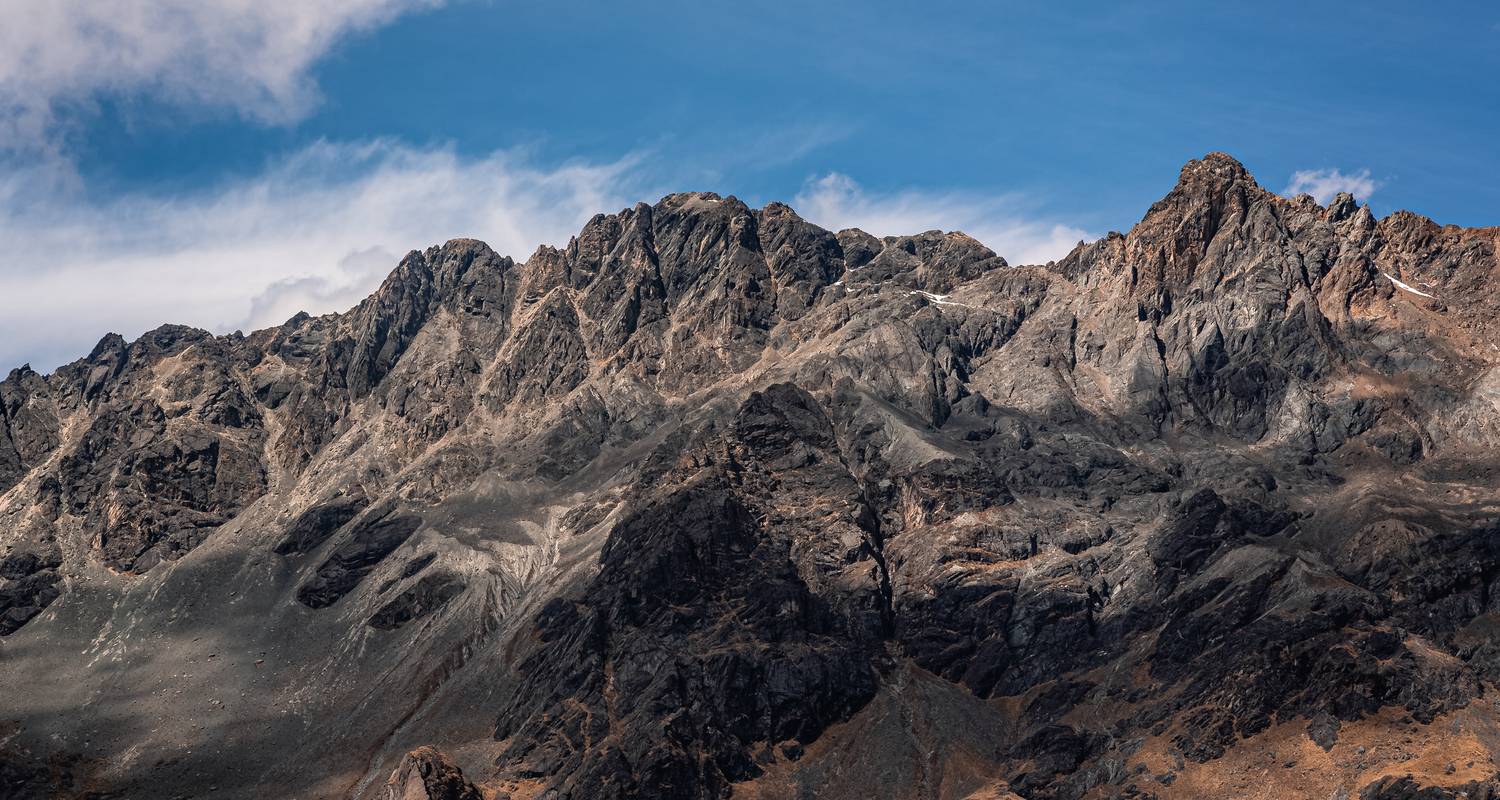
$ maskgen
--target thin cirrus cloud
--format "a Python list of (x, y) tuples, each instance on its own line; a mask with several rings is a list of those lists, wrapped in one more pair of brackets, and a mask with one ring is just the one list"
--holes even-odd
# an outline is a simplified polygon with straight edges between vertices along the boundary
[(794, 205), (806, 219), (833, 230), (854, 226), (879, 236), (909, 234), (933, 229), (962, 230), (1014, 264), (1037, 264), (1062, 258), (1079, 242), (1092, 236), (1081, 228), (1028, 214), (1023, 199), (1015, 195), (992, 195), (975, 192), (907, 189), (890, 192), (871, 192), (848, 176), (834, 172), (809, 180), (797, 195)]
[(1370, 169), (1363, 169), (1347, 174), (1335, 168), (1304, 170), (1294, 172), (1287, 186), (1281, 194), (1290, 198), (1300, 194), (1308, 194), (1321, 204), (1326, 204), (1341, 192), (1346, 192), (1361, 200), (1366, 200), (1380, 187), (1380, 183), (1371, 177)]
[(540, 167), (519, 151), (503, 151), (468, 159), (448, 149), (416, 149), (390, 141), (353, 144), (316, 143), (255, 177), (209, 191), (177, 196), (125, 195), (99, 202), (65, 186), (38, 194), (47, 177), (20, 172), (0, 177), (0, 238), (10, 250), (0, 266), (0, 372), (26, 361), (46, 370), (84, 354), (106, 331), (133, 337), (167, 321), (223, 332), (278, 324), (298, 311), (322, 313), (347, 309), (368, 294), (406, 251), (464, 235), (484, 239), (500, 252), (523, 258), (541, 242), (564, 243), (593, 213), (618, 209), (646, 195), (637, 159)]
[(169, 102), (231, 109), (260, 122), (284, 123), (305, 115), (319, 98), (308, 71), (342, 36), (384, 25), (404, 12), (439, 5), (443, 0), (110, 0), (0, 0), (0, 137), (0, 147), (16, 150), (56, 150), (56, 139), (67, 113), (102, 96), (150, 95)]

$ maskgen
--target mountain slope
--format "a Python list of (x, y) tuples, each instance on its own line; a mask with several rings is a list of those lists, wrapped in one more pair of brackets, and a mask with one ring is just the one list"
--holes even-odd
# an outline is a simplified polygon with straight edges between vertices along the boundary
[(819, 230), (779, 203), (752, 210), (734, 198), (685, 193), (592, 220), (564, 249), (543, 248), (519, 264), (467, 239), (409, 254), (373, 295), (351, 311), (223, 337), (169, 325), (128, 344), (116, 335), (49, 377), (21, 368), (0, 384), (0, 621), (1, 735), (0, 775), (21, 796), (277, 796), (744, 797), (1411, 797), (1499, 792), (1493, 693), (1500, 551), (1494, 445), (1500, 439), (1499, 302), (1491, 288), (1500, 230), (1447, 228), (1402, 211), (1379, 221), (1344, 195), (1328, 206), (1266, 193), (1232, 157), (1215, 153), (1185, 166), (1177, 184), (1128, 234), (1112, 234), (1049, 265), (1014, 267), (961, 233), (889, 237)]

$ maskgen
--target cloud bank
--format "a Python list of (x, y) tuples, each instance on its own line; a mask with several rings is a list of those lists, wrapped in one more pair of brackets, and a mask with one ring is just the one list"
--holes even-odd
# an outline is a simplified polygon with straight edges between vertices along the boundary
[(499, 252), (523, 259), (540, 243), (564, 243), (593, 213), (618, 209), (646, 196), (635, 159), (540, 168), (518, 151), (500, 151), (481, 158), (463, 158), (446, 149), (416, 149), (387, 141), (356, 144), (316, 143), (259, 176), (214, 190), (179, 196), (131, 194), (93, 202), (85, 192), (50, 186), (45, 169), (0, 176), (0, 240), (8, 250), (0, 265), (0, 373), (27, 360), (46, 370), (86, 353), (102, 334), (113, 331), (132, 337), (165, 322), (185, 323), (221, 332), (278, 324), (300, 309), (318, 313), (347, 309), (368, 294), (406, 251), (466, 235), (486, 240)]
[(1020, 197), (960, 191), (905, 190), (887, 193), (869, 192), (849, 177), (835, 172), (808, 181), (792, 203), (803, 217), (832, 231), (855, 226), (877, 236), (911, 234), (933, 229), (961, 230), (983, 243), (1013, 264), (1037, 264), (1061, 258), (1081, 240), (1094, 238), (1083, 229), (1053, 221), (1038, 219), (1026, 215)]
[(173, 103), (229, 108), (262, 122), (281, 123), (306, 114), (319, 96), (307, 70), (343, 36), (384, 24), (406, 11), (440, 4), (439, 0), (81, 0), (0, 0), (0, 147), (15, 149), (48, 149), (65, 114), (102, 96), (147, 95)]
[(1282, 193), (1285, 197), (1293, 197), (1305, 193), (1311, 195), (1319, 203), (1325, 205), (1338, 193), (1347, 192), (1361, 200), (1366, 200), (1380, 187), (1380, 183), (1372, 178), (1369, 169), (1362, 169), (1357, 172), (1346, 174), (1337, 169), (1302, 170), (1294, 172), (1289, 183)]

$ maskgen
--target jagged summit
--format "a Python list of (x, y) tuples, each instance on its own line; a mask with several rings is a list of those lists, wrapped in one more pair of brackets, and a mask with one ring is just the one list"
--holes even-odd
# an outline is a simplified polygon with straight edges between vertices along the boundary
[[(831, 233), (803, 220), (791, 206), (776, 201), (754, 210), (735, 197), (709, 192), (684, 192), (665, 195), (654, 204), (640, 203), (614, 214), (597, 214), (562, 248), (542, 245), (520, 265), (475, 238), (456, 238), (442, 244), (409, 252), (365, 304), (413, 304), (412, 324), (425, 317), (436, 297), (470, 287), (485, 275), (517, 269), (533, 293), (562, 284), (577, 289), (596, 279), (597, 271), (631, 264), (630, 260), (591, 250), (627, 243), (641, 248), (641, 258), (653, 259), (658, 217), (692, 220), (738, 220), (736, 227), (760, 237), (745, 248), (765, 259), (767, 247), (837, 246), (843, 250), (844, 270), (861, 269), (885, 252), (884, 268), (907, 274), (905, 281), (925, 291), (942, 293), (986, 270), (1009, 266), (1008, 261), (965, 233), (933, 230), (911, 235), (875, 237), (855, 227)], [(1242, 163), (1226, 153), (1213, 152), (1185, 164), (1173, 189), (1153, 206), (1129, 234), (1141, 247), (1168, 250), (1168, 261), (1198, 258), (1224, 223), (1259, 203), (1278, 217), (1294, 214), (1299, 206), (1315, 209), (1334, 225), (1359, 214), (1369, 218), (1362, 227), (1374, 226), (1375, 219), (1347, 193), (1339, 193), (1325, 210), (1308, 199), (1287, 200), (1261, 188)], [(93, 360), (129, 344), (116, 334), (106, 335), (87, 359)], [(1396, 212), (1388, 218), (1392, 227), (1432, 226), (1430, 221), (1408, 212)], [(1076, 270), (1079, 255), (1117, 237), (1114, 233), (1099, 242), (1082, 244), (1062, 262)], [(770, 241), (781, 231), (795, 229), (822, 242)], [(312, 318), (301, 312), (281, 327), (295, 327)], [(838, 282), (844, 273), (819, 276), (821, 286)], [(472, 277), (464, 276), (477, 260), (481, 266)], [(798, 291), (804, 304), (811, 286)], [(890, 265), (905, 259), (900, 252), (916, 261)], [(928, 265), (919, 275), (917, 263)]]
[(1081, 245), (1057, 264), (1016, 267), (961, 232), (880, 237), (813, 226), (783, 203), (752, 209), (733, 197), (691, 192), (593, 217), (564, 247), (541, 247), (521, 264), (465, 238), (413, 252), (357, 307), (238, 336), (165, 325), (131, 342), (111, 333), (85, 358), (45, 376), (20, 368), (0, 383), (0, 686), (0, 777), (8, 797), (143, 797), (976, 798), (1054, 799), (1238, 796), (1390, 798), (1500, 792), (1500, 748), (1492, 740), (1500, 563), (1496, 527), (1500, 376), (1494, 231), (1441, 227), (1412, 214), (1374, 215), (1345, 196), (1328, 205), (1266, 193), (1233, 158), (1213, 153), (1184, 167), (1179, 183), (1129, 231)]
[(1189, 160), (1180, 171), (1179, 183), (1201, 182), (1208, 181), (1237, 182), (1246, 181), (1254, 185), (1254, 179), (1244, 165), (1234, 157), (1224, 152), (1216, 151), (1207, 154), (1200, 159)]

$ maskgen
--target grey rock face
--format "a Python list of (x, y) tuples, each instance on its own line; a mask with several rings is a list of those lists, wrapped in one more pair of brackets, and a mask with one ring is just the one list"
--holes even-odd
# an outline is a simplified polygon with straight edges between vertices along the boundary
[(60, 565), (60, 559), (54, 555), (43, 556), (31, 551), (14, 550), (0, 562), (0, 615), (0, 635), (12, 634), (61, 595), (58, 585), (60, 577), (56, 570)]
[[(600, 572), (576, 600), (557, 598), (543, 608), (536, 627), (542, 646), (519, 667), (526, 680), (500, 715), (497, 737), (510, 743), (502, 758), (520, 763), (520, 774), (547, 780), (564, 797), (713, 795), (726, 793), (733, 782), (760, 774), (755, 758), (812, 743), (825, 728), (863, 706), (875, 694), (874, 658), (888, 623), (888, 591), (872, 537), (873, 518), (861, 504), (857, 484), (839, 462), (830, 422), (807, 392), (779, 383), (746, 399), (727, 438), (705, 443), (612, 531), (601, 556)], [(832, 486), (840, 495), (832, 506), (823, 494)]]
[(417, 515), (396, 513), (393, 508), (386, 508), (369, 515), (351, 530), (350, 536), (337, 546), (312, 576), (297, 592), (297, 599), (308, 607), (316, 609), (332, 605), (358, 585), (361, 580), (419, 529), (423, 521)]
[(1497, 230), (1444, 227), (1403, 211), (1380, 220), (1345, 195), (1328, 206), (1266, 193), (1234, 159), (1215, 153), (1185, 166), (1175, 187), (1130, 231), (1080, 245), (1058, 263), (1015, 267), (959, 232), (890, 237), (820, 230), (780, 203), (753, 210), (735, 198), (690, 192), (592, 219), (571, 242), (516, 263), (468, 239), (413, 253), (357, 308), (232, 337), (167, 325), (131, 343), (111, 334), (86, 357), (45, 377), (22, 367), (0, 383), (0, 686), (0, 774), (22, 796), (589, 797), (1071, 798), (1244, 796), (1252, 780), (1276, 796), (1417, 796), (1493, 792), (1500, 759), (1488, 687), (1500, 680), (1500, 531)]

